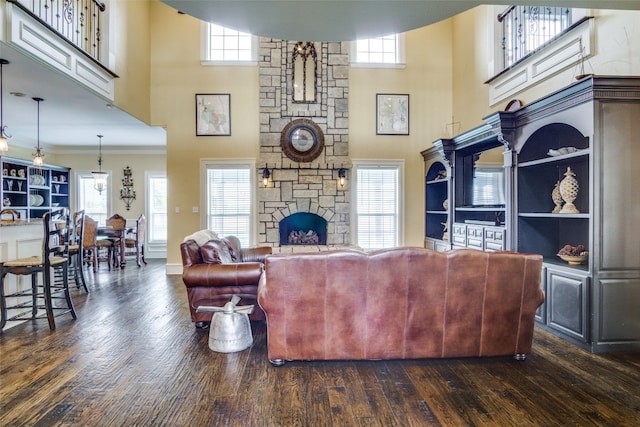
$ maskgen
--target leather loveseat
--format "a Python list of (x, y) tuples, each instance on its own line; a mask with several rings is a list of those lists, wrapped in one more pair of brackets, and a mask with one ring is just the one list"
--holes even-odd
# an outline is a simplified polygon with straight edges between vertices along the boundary
[(263, 261), (266, 255), (271, 253), (271, 247), (258, 247), (245, 249), (241, 248), (239, 240), (233, 236), (222, 238), (205, 230), (186, 237), (180, 247), (183, 264), (182, 278), (187, 290), (191, 319), (197, 327), (204, 327), (209, 325), (212, 316), (211, 312), (196, 313), (197, 307), (202, 305), (222, 307), (234, 294), (241, 297), (239, 305), (255, 305), (254, 312), (249, 316), (251, 320), (264, 320), (264, 314), (256, 303), (257, 285), (264, 269)]
[(532, 347), (535, 311), (545, 298), (540, 286), (542, 259), (539, 255), (499, 252), (490, 253), (467, 249), (439, 252), (421, 248), (395, 248), (367, 253), (354, 250), (341, 250), (310, 254), (280, 254), (267, 256), (258, 291), (258, 302), (266, 314), (268, 358), (276, 366), (290, 360), (404, 359), (497, 356), (511, 355), (523, 360)]

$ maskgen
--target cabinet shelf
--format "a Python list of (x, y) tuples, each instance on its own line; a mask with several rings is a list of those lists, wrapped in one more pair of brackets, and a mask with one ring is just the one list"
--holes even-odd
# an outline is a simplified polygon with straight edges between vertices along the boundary
[(469, 212), (503, 212), (507, 209), (503, 206), (501, 207), (456, 207), (455, 209), (456, 211)]
[[(1, 200), (10, 208), (19, 211), (22, 219), (41, 218), (44, 213), (50, 210), (53, 205), (69, 208), (69, 199), (70, 187), (68, 182), (69, 176), (69, 168), (52, 165), (44, 165), (40, 167), (34, 167), (31, 161), (6, 157), (0, 157), (2, 173)], [(38, 206), (30, 205), (30, 199), (32, 195), (42, 196), (42, 204)], [(16, 183), (20, 184), (20, 189), (16, 190)]]
[(523, 162), (518, 165), (519, 168), (523, 168), (552, 163), (565, 163), (577, 158), (585, 156), (589, 156), (590, 152), (589, 149), (583, 149), (575, 152), (563, 155), (556, 156), (552, 156), (529, 161)]
[(542, 218), (565, 219), (589, 219), (590, 217), (589, 213), (567, 214), (555, 213), (533, 212), (521, 212), (517, 214), (519, 217), (538, 218)]

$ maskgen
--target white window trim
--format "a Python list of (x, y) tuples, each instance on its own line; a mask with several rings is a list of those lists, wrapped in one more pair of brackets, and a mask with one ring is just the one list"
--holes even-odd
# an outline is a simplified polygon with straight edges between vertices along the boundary
[(350, 42), (350, 59), (351, 57), (350, 66), (353, 68), (372, 68), (395, 69), (402, 69), (406, 68), (406, 38), (405, 33), (397, 33), (397, 42), (396, 63), (383, 63), (361, 62), (357, 62), (353, 59), (357, 57), (357, 42)]
[[(200, 160), (200, 229), (207, 229), (207, 218), (208, 212), (206, 211), (207, 203), (207, 171), (210, 166), (237, 166), (248, 167), (250, 171), (256, 171), (255, 159), (251, 158), (221, 159), (205, 158)], [(257, 209), (256, 188), (257, 184), (256, 173), (250, 173), (251, 204), (250, 215), (250, 219), (251, 229), (249, 235), (250, 241), (250, 245), (255, 245), (257, 241), (257, 218), (256, 213)]]
[(252, 53), (251, 51), (252, 60), (248, 61), (228, 61), (210, 60), (209, 57), (210, 46), (209, 29), (209, 23), (204, 21), (201, 24), (201, 35), (200, 39), (201, 53), (201, 66), (254, 66), (258, 66), (258, 59), (259, 37), (254, 35), (251, 36), (251, 43)]
[(405, 226), (404, 221), (405, 213), (405, 162), (401, 159), (397, 160), (367, 159), (352, 159), (353, 170), (350, 175), (352, 180), (351, 203), (351, 241), (357, 244), (358, 240), (357, 230), (358, 232), (357, 197), (357, 171), (358, 167), (396, 167), (398, 170), (398, 219), (397, 227), (398, 233), (398, 246), (403, 246), (405, 241)]
[[(145, 203), (145, 207), (147, 226), (145, 236), (145, 258), (166, 258), (167, 250), (167, 240), (156, 240), (154, 241), (150, 240), (149, 223), (150, 222), (151, 210), (150, 201), (152, 196), (150, 191), (150, 187), (149, 183), (151, 179), (158, 178), (162, 178), (167, 179), (166, 171), (145, 171), (145, 192), (146, 198)], [(167, 217), (169, 213), (167, 205)]]
[[(74, 173), (75, 191), (74, 210), (79, 210), (80, 190), (81, 186), (79, 184), (81, 178), (94, 179), (91, 171), (76, 170)], [(111, 198), (112, 190), (112, 176), (113, 174), (111, 170), (101, 170), (108, 173), (107, 178), (105, 191), (107, 192), (106, 196), (107, 200), (107, 212), (106, 214), (108, 218), (112, 213), (112, 196)]]
[[(500, 26), (496, 19), (489, 27), (493, 34), (490, 39), (494, 39), (492, 60), (488, 65), (488, 75), (493, 76), (489, 81), (489, 103), (492, 108), (500, 103), (529, 88), (542, 82), (567, 69), (579, 67), (583, 55), (585, 60), (594, 55), (595, 43), (595, 26), (594, 19), (588, 19), (533, 54), (517, 63), (503, 73), (500, 68), (501, 61), (500, 42)], [(573, 9), (573, 21), (578, 22), (585, 17), (585, 9)]]

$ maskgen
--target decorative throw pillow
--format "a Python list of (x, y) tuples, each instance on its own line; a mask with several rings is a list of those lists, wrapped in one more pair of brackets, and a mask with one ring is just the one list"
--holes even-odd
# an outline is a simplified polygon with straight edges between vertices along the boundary
[(217, 264), (221, 264), (232, 263), (233, 260), (226, 242), (222, 239), (214, 239), (207, 242), (200, 247), (200, 252), (204, 263)]

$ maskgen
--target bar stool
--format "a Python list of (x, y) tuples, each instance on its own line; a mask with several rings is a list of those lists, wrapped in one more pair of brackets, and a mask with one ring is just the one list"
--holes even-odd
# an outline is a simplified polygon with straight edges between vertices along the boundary
[[(68, 281), (68, 249), (70, 220), (66, 209), (60, 209), (55, 211), (45, 213), (43, 220), (44, 233), (41, 255), (7, 261), (0, 264), (0, 329), (4, 328), (8, 320), (26, 320), (37, 319), (47, 317), (50, 329), (55, 330), (55, 316), (71, 313), (73, 320), (77, 318), (69, 292)], [(31, 288), (5, 294), (5, 278), (9, 273), (18, 276), (31, 276)], [(62, 274), (60, 283), (56, 283), (52, 278), (51, 270), (60, 270)], [(18, 314), (8, 317), (9, 310), (22, 310)], [(67, 304), (63, 307), (54, 303), (61, 299)], [(37, 277), (40, 272), (43, 280), (39, 284)], [(10, 305), (8, 299), (19, 299)]]
[(98, 260), (98, 251), (97, 240), (98, 224), (96, 220), (85, 214), (83, 236), (82, 242), (83, 244), (83, 262), (88, 265), (90, 264), (94, 273), (97, 272)]
[(82, 285), (86, 293), (89, 293), (85, 280), (83, 268), (83, 256), (84, 244), (83, 246), (85, 223), (85, 211), (81, 210), (73, 214), (72, 228), (70, 232), (69, 256), (70, 262), (69, 261), (70, 273), (71, 273), (77, 288), (78, 288)]

